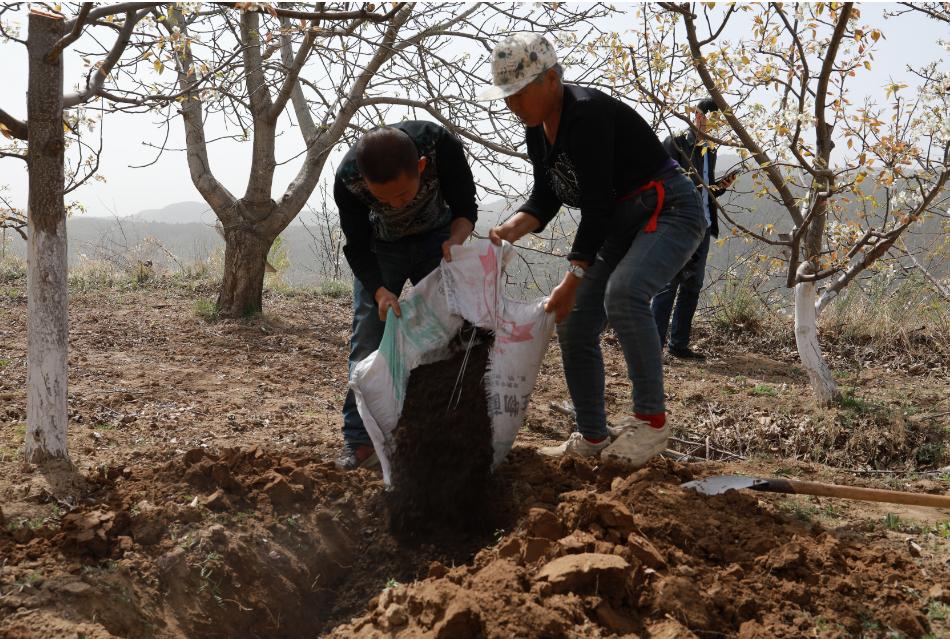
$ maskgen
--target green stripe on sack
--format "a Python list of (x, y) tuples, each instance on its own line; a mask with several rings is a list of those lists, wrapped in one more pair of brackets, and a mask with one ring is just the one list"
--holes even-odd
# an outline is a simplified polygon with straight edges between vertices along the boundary
[(410, 371), (407, 367), (409, 360), (418, 361), (419, 357), (407, 358), (407, 350), (419, 355), (440, 347), (450, 339), (449, 327), (441, 321), (439, 315), (422, 294), (401, 301), (400, 306), (402, 317), (397, 318), (391, 308), (387, 317), (383, 336), (379, 349), (380, 354), (386, 359), (393, 385), (392, 391), (398, 405), (402, 405)]
[(390, 308), (379, 349), (379, 353), (387, 363), (393, 385), (392, 391), (398, 405), (402, 404), (404, 396), (408, 374), (405, 364), (405, 359), (399, 351), (398, 345), (399, 319), (395, 316), (394, 311)]

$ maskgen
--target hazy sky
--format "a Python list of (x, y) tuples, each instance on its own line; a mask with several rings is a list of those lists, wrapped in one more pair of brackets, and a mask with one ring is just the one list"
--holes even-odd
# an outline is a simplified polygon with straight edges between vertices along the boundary
[[(128, 215), (143, 209), (156, 208), (184, 200), (202, 200), (192, 184), (183, 152), (168, 152), (153, 165), (138, 170), (130, 167), (153, 162), (156, 152), (144, 143), (160, 144), (164, 136), (164, 129), (155, 123), (154, 115), (109, 115), (103, 124), (104, 150), (99, 172), (107, 179), (105, 183), (92, 183), (71, 194), (87, 206), (89, 215)], [(881, 15), (894, 4), (861, 4), (862, 22), (883, 28), (886, 37), (877, 45), (872, 71), (859, 74), (851, 83), (852, 98), (856, 103), (862, 94), (882, 95), (881, 87), (892, 79), (906, 81), (905, 65), (912, 59), (916, 62), (946, 58), (946, 51), (935, 42), (939, 39), (950, 40), (950, 30), (936, 21), (920, 17), (905, 17), (885, 21)], [(0, 43), (0, 66), (2, 70), (0, 89), (0, 106), (17, 117), (26, 117), (25, 93), (27, 84), (25, 48), (18, 43)], [(215, 176), (238, 197), (243, 193), (250, 162), (250, 143), (223, 142), (209, 146), (210, 159)], [(16, 159), (0, 159), (0, 184), (9, 185), (8, 197), (14, 206), (26, 208), (26, 164)], [(296, 154), (302, 145), (295, 129), (277, 143), (278, 162)], [(278, 197), (299, 168), (299, 161), (291, 161), (276, 172), (274, 196)], [(68, 90), (82, 78), (82, 65), (74, 53), (66, 58), (66, 86)], [(177, 150), (184, 146), (182, 122), (177, 118), (172, 124), (168, 147)], [(622, 28), (622, 20), (629, 20), (630, 10), (625, 17), (613, 21), (612, 28)], [(324, 178), (340, 156), (341, 149), (331, 160)], [(317, 206), (318, 198), (316, 191), (310, 202)], [(208, 138), (214, 138), (213, 130), (209, 129)]]

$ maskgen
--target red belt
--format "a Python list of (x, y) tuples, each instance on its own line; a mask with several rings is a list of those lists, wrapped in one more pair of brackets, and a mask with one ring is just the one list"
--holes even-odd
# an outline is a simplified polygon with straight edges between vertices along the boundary
[(665, 189), (662, 180), (653, 180), (645, 184), (620, 198), (618, 202), (625, 201), (635, 196), (652, 189), (656, 189), (657, 195), (657, 202), (656, 206), (643, 231), (647, 233), (651, 233), (656, 231), (658, 218), (663, 207), (665, 198)]

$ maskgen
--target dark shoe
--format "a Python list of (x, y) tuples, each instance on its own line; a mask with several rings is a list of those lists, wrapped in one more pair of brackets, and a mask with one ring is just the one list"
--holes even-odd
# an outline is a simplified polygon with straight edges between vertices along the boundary
[(706, 356), (701, 353), (692, 350), (688, 347), (677, 347), (669, 346), (669, 353), (676, 358), (699, 361), (706, 361)]
[(336, 467), (343, 470), (354, 470), (359, 468), (370, 469), (377, 467), (380, 463), (373, 446), (370, 444), (362, 444), (353, 448), (345, 447), (343, 453), (335, 462)]

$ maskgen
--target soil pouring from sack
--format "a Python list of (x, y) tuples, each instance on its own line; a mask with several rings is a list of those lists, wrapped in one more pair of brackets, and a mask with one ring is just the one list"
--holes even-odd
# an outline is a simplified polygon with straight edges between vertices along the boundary
[(488, 414), (484, 378), (493, 339), (489, 332), (466, 328), (452, 345), (454, 354), (447, 359), (418, 367), (411, 372), (402, 413), (394, 433), (396, 443), (392, 469), (392, 490), (389, 496), (390, 529), (402, 539), (430, 538), (436, 530), (472, 530), (486, 525), (485, 503), (493, 453), (491, 420)]

